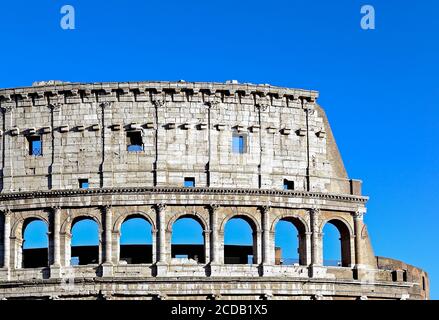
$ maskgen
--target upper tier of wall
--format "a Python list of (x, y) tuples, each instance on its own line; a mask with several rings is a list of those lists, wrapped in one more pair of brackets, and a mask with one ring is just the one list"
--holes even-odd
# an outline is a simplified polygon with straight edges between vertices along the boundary
[[(184, 177), (195, 178), (196, 187), (283, 189), (284, 179), (294, 182), (294, 190), (361, 195), (361, 181), (348, 179), (343, 163), (324, 112), (316, 103), (318, 93), (314, 91), (282, 88), (265, 85), (173, 82), (142, 82), (133, 83), (59, 84), (0, 90), (1, 130), (0, 188), (2, 192), (13, 192), (56, 189), (75, 189), (79, 187), (78, 179), (88, 179), (91, 188), (122, 186), (183, 186)], [(138, 132), (142, 136), (143, 152), (128, 152), (128, 132)], [(30, 136), (41, 136), (42, 156), (30, 156), (29, 143)], [(241, 154), (232, 152), (233, 135), (243, 135), (245, 152)]]

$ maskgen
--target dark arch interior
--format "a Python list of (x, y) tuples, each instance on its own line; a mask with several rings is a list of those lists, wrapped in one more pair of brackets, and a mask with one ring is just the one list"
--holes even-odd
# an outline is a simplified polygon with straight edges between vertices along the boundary
[(99, 264), (99, 227), (97, 222), (93, 219), (89, 217), (81, 217), (73, 220), (71, 231), (71, 265), (78, 265)]
[(132, 215), (127, 217), (121, 225), (120, 232), (120, 261), (124, 261), (128, 264), (152, 263), (153, 252), (152, 251), (152, 225), (143, 215)]
[(233, 217), (227, 221), (224, 230), (224, 264), (255, 264), (257, 260), (256, 253), (257, 253), (256, 242), (256, 227), (253, 221), (245, 215), (239, 215)]
[(31, 218), (24, 221), (23, 226), (23, 231), (22, 236), (23, 240), (22, 251), (22, 268), (32, 268), (47, 267), (49, 264), (48, 235), (48, 229), (47, 225), (43, 220), (35, 218)]
[(173, 258), (188, 259), (196, 261), (198, 263), (205, 263), (205, 240), (203, 230), (203, 225), (198, 217), (190, 215), (185, 215), (180, 217), (173, 223), (172, 228), (171, 251), (171, 257)]
[(276, 225), (275, 230), (275, 264), (291, 265), (296, 264), (305, 265), (306, 241), (305, 228), (303, 224), (299, 219), (292, 217), (287, 217), (279, 220)]
[[(338, 233), (338, 242), (340, 257), (340, 261), (333, 261), (327, 259), (323, 261), (324, 265), (329, 266), (339, 266), (346, 267), (350, 266), (351, 262), (350, 234), (349, 230), (345, 223), (337, 219), (333, 219), (328, 221), (324, 228), (327, 228), (327, 224), (334, 226)], [(323, 241), (329, 241), (333, 242), (335, 239), (330, 239), (325, 233)]]

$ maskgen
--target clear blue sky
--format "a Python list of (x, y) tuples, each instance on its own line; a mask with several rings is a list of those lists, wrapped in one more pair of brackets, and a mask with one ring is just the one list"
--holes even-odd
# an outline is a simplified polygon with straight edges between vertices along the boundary
[[(0, 25), (2, 44), (0, 52), (0, 87), (26, 86), (37, 80), (55, 79), (80, 82), (156, 80), (221, 81), (236, 79), (242, 82), (261, 83), (320, 90), (319, 103), (325, 108), (350, 177), (364, 180), (364, 193), (370, 196), (366, 218), (376, 255), (398, 258), (423, 268), (429, 272), (432, 284), (432, 298), (439, 298), (439, 220), (436, 205), (439, 190), (438, 155), (439, 47), (438, 43), (439, 3), (434, 0), (412, 1), (392, 0), (296, 1), (292, 0), (252, 1), (117, 1), (113, 0), (79, 1), (54, 0), (24, 1), (17, 0), (0, 2)], [(76, 30), (67, 31), (60, 28), (60, 7), (65, 4), (73, 4), (76, 10)], [(376, 29), (365, 31), (360, 28), (360, 7), (364, 4), (374, 5), (376, 12)]]

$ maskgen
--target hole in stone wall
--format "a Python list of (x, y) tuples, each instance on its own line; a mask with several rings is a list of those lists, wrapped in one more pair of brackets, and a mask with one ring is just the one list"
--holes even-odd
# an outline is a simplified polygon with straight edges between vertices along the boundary
[(71, 258), (72, 256), (71, 265), (77, 262), (77, 265), (98, 264), (99, 262), (99, 228), (97, 222), (90, 218), (81, 218), (74, 223), (71, 230)]
[(195, 187), (195, 178), (191, 177), (188, 177), (184, 178), (184, 187)]
[(232, 149), (233, 153), (237, 153), (241, 154), (246, 153), (247, 145), (247, 136), (242, 134), (238, 134), (234, 133), (232, 137)]
[(150, 223), (144, 217), (138, 216), (133, 216), (126, 219), (121, 225), (120, 246), (120, 260), (129, 264), (152, 263), (152, 228)]
[(248, 220), (239, 216), (230, 219), (225, 225), (224, 238), (224, 264), (253, 264), (257, 263), (255, 254), (256, 250), (256, 235), (254, 226)]
[(48, 229), (47, 225), (44, 221), (37, 219), (25, 221), (23, 232), (22, 259), (23, 257), (22, 264), (23, 268), (30, 268), (47, 267), (49, 262), (48, 253)]
[(283, 185), (283, 189), (286, 190), (294, 190), (294, 181), (289, 180), (285, 179), (284, 180)]
[(336, 219), (332, 219), (327, 222), (324, 227), (323, 232), (324, 236), (323, 241), (323, 262), (325, 266), (335, 266), (348, 267), (351, 263), (350, 254), (351, 256), (350, 239), (350, 235), (349, 228), (340, 220)]
[(275, 264), (280, 265), (292, 265), (299, 264), (299, 237), (298, 230), (292, 222), (285, 220), (281, 220), (276, 224), (275, 231)]
[(130, 152), (136, 152), (143, 151), (143, 143), (142, 136), (140, 131), (130, 131), (132, 132), (127, 132), (127, 150)]
[(78, 179), (79, 184), (79, 188), (82, 189), (88, 189), (89, 187), (89, 183), (88, 179)]
[(205, 261), (205, 253), (204, 236), (202, 224), (198, 221), (190, 216), (182, 217), (175, 221), (172, 227), (171, 252), (172, 258), (179, 259), (183, 262), (204, 263)]
[(42, 143), (41, 136), (33, 135), (29, 136), (27, 136), (28, 145), (29, 155), (34, 156), (42, 156)]

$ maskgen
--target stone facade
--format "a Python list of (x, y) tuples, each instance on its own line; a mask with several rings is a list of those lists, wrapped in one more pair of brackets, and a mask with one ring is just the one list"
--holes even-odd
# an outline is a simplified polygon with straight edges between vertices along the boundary
[[(53, 84), (0, 90), (1, 125), (0, 220), (0, 298), (49, 298), (230, 299), (427, 299), (429, 295), (428, 276), (424, 271), (391, 259), (375, 257), (363, 219), (367, 198), (361, 194), (361, 181), (349, 179), (324, 112), (317, 102), (318, 93), (314, 91), (281, 88), (264, 85), (172, 82), (146, 82), (142, 83)], [(120, 263), (120, 229), (122, 222), (132, 216), (141, 216), (152, 225), (152, 264), (128, 265)], [(188, 215), (200, 223), (204, 232), (205, 263), (187, 265), (171, 258), (170, 241), (173, 222)], [(253, 228), (253, 265), (224, 264), (224, 226), (232, 217), (243, 217)], [(95, 265), (70, 266), (72, 224), (85, 217), (93, 218), (98, 224), (100, 237), (99, 260)], [(49, 266), (44, 268), (23, 268), (22, 257), (23, 228), (31, 219), (40, 219), (49, 225)], [(300, 264), (280, 265), (275, 264), (274, 228), (280, 219), (292, 221), (299, 233)], [(332, 223), (340, 231), (342, 247), (342, 265), (338, 267), (323, 266), (322, 231), (325, 223)], [(42, 144), (36, 155), (30, 142), (36, 137)], [(183, 188), (185, 178), (194, 179), (195, 188)], [(240, 151), (233, 151), (233, 137), (241, 139)], [(89, 189), (78, 188), (83, 179), (89, 183)], [(133, 143), (139, 148), (134, 151), (128, 149)], [(288, 190), (284, 189), (285, 179), (289, 184)]]

